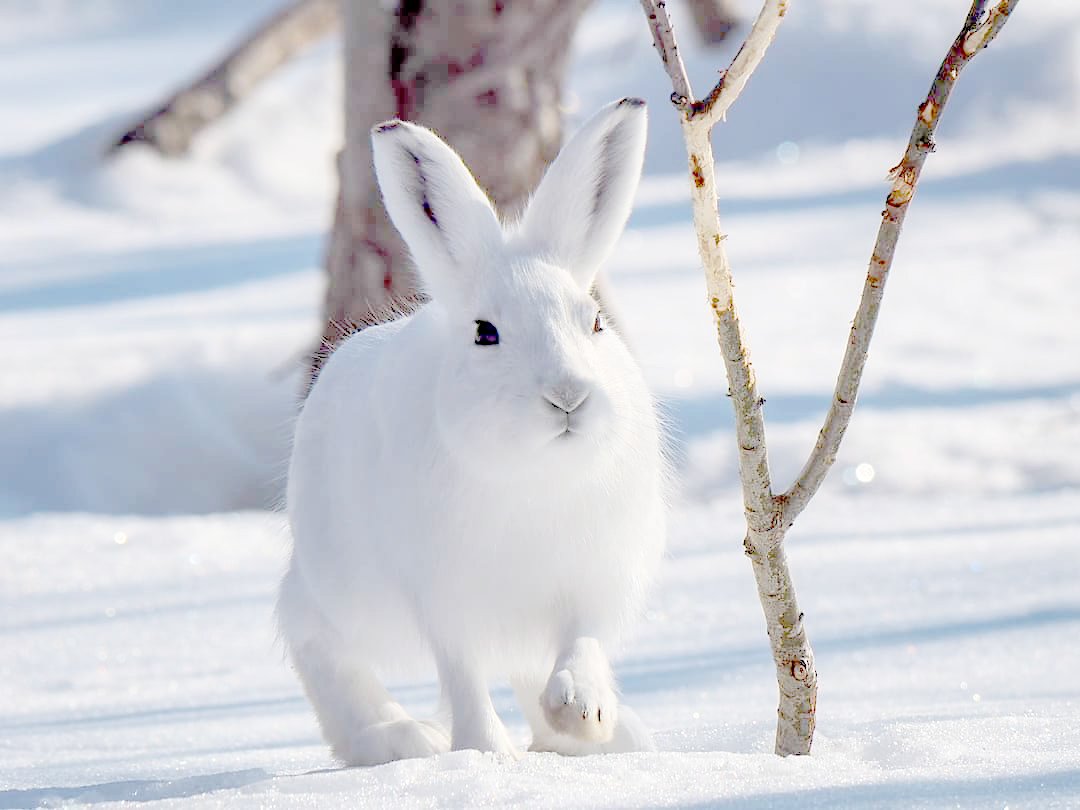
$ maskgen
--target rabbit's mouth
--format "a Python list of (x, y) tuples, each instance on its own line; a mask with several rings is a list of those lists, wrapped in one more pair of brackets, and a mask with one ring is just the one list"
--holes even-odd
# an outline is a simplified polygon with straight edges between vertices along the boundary
[(561, 431), (554, 437), (554, 441), (565, 442), (581, 435), (583, 431), (568, 418), (563, 426)]
[(579, 409), (572, 412), (560, 414), (561, 419), (557, 419), (552, 427), (551, 441), (557, 443), (575, 442), (580, 440), (589, 434), (592, 420), (588, 414), (582, 414)]

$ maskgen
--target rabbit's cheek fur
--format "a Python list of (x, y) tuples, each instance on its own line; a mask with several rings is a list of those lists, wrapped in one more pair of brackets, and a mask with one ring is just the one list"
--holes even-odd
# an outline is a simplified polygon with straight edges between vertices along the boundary
[[(547, 348), (543, 352), (519, 350), (525, 336), (520, 328), (514, 337), (496, 346), (450, 345), (443, 357), (431, 395), (440, 439), (448, 452), (478, 476), (552, 472), (550, 465), (560, 463), (587, 464), (603, 445), (604, 439), (629, 403), (619, 409), (617, 400), (627, 398), (617, 380), (622, 376), (638, 374), (616, 335), (606, 335), (602, 345), (591, 335), (560, 335), (553, 329), (548, 336), (530, 339), (530, 347), (540, 343)], [(620, 364), (612, 382), (608, 363)]]
[[(530, 409), (512, 381), (513, 370), (501, 370), (501, 363), (482, 358), (490, 367), (478, 374), (473, 361), (447, 362), (441, 369), (433, 397), (439, 437), (448, 452), (462, 464), (481, 476), (528, 464), (529, 457), (541, 446), (540, 437), (533, 420), (528, 415)], [(472, 380), (471, 384), (463, 386), (462, 380)], [(477, 348), (476, 352), (493, 351)]]
[[(448, 452), (463, 466), (481, 478), (512, 475), (568, 476), (597, 473), (611, 458), (606, 449), (611, 436), (655, 429), (651, 422), (641, 423), (637, 401), (644, 395), (644, 383), (622, 344), (609, 346), (598, 365), (616, 366), (594, 376), (579, 373), (573, 376), (572, 392), (588, 391), (584, 400), (569, 415), (546, 398), (544, 392), (560, 387), (558, 383), (543, 384), (544, 377), (528, 370), (502, 366), (498, 360), (481, 358), (495, 373), (477, 377), (473, 358), (445, 363), (439, 375), (438, 388), (434, 395), (439, 435)], [(471, 378), (482, 382), (462, 388), (461, 379)], [(613, 335), (604, 338), (613, 344), (619, 339)], [(566, 375), (547, 375), (561, 381)]]

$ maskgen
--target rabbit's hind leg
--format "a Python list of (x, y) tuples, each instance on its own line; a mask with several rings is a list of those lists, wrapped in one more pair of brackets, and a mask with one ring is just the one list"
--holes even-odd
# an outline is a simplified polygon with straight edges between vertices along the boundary
[(531, 730), (532, 739), (528, 750), (532, 752), (552, 752), (570, 754), (575, 752), (567, 750), (566, 743), (573, 740), (554, 731), (545, 719), (540, 697), (544, 687), (544, 680), (540, 677), (519, 676), (512, 679), (512, 684), (516, 700)]
[(436, 656), (444, 700), (449, 706), (452, 718), (452, 750), (472, 749), (506, 755), (514, 759), (520, 758), (520, 754), (509, 738), (506, 728), (496, 712), (492, 703), (486, 680), (482, 672), (459, 658), (442, 653)]
[(342, 638), (310, 602), (293, 571), (283, 581), (278, 607), (279, 624), (293, 663), (307, 695), (315, 710), (321, 729), (335, 756), (348, 765), (375, 765), (399, 759), (423, 757), (449, 750), (449, 738), (439, 725), (413, 720), (385, 689), (369, 663), (349, 653)]

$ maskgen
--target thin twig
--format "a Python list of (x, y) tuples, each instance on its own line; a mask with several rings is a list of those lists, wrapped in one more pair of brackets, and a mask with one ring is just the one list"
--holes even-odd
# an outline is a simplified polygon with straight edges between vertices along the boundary
[(641, 0), (641, 4), (649, 22), (654, 44), (673, 86), (672, 101), (681, 111), (686, 111), (694, 101), (689, 79), (679, 51), (664, 0)]
[(790, 526), (819, 488), (836, 457), (840, 444), (851, 418), (885, 286), (904, 219), (927, 156), (934, 148), (933, 136), (942, 112), (960, 72), (976, 53), (990, 43), (1004, 24), (1019, 0), (1002, 0), (984, 20), (985, 0), (974, 0), (963, 28), (942, 63), (924, 102), (920, 106), (904, 157), (890, 174), (893, 184), (889, 193), (860, 301), (842, 362), (832, 402), (815, 447), (792, 487), (780, 497), (784, 509), (783, 526)]
[(788, 0), (766, 0), (749, 34), (730, 65), (703, 101), (695, 100), (687, 73), (684, 66), (664, 0), (640, 0), (647, 16), (655, 47), (671, 80), (673, 88), (672, 101), (688, 120), (702, 123), (709, 127), (722, 120), (726, 112), (738, 97), (767, 50), (788, 7)]
[[(964, 40), (963, 51), (970, 58), (978, 51), (986, 47), (996, 36), (1000, 29), (1004, 25), (1018, 0), (1011, 2), (1004, 0), (992, 10), (984, 22), (975, 28)], [(979, 3), (980, 15), (982, 7), (986, 3)]]
[(708, 295), (714, 314), (718, 340), (724, 360), (736, 419), (736, 433), (739, 449), (740, 475), (748, 524), (758, 538), (776, 522), (776, 504), (772, 489), (766, 449), (762, 404), (732, 293), (731, 271), (719, 225), (713, 156), (710, 139), (711, 129), (720, 116), (736, 99), (772, 41), (787, 4), (786, 0), (766, 0), (757, 20), (727, 73), (736, 79), (730, 83), (721, 82), (713, 91), (711, 105), (695, 101), (665, 5), (661, 0), (642, 0), (656, 47), (674, 88), (672, 99), (680, 112), (693, 182), (691, 191), (699, 251), (703, 261)]
[(703, 117), (712, 126), (723, 119), (727, 111), (741, 93), (747, 82), (757, 67), (774, 38), (781, 21), (787, 10), (788, 0), (766, 0), (749, 34), (728, 68), (704, 100), (694, 105), (693, 115)]

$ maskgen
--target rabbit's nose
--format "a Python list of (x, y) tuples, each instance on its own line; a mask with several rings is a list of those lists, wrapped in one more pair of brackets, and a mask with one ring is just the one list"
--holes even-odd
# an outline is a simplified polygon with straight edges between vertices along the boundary
[(555, 408), (569, 414), (577, 410), (588, 397), (589, 391), (585, 389), (571, 390), (554, 388), (550, 388), (543, 393), (545, 400)]

